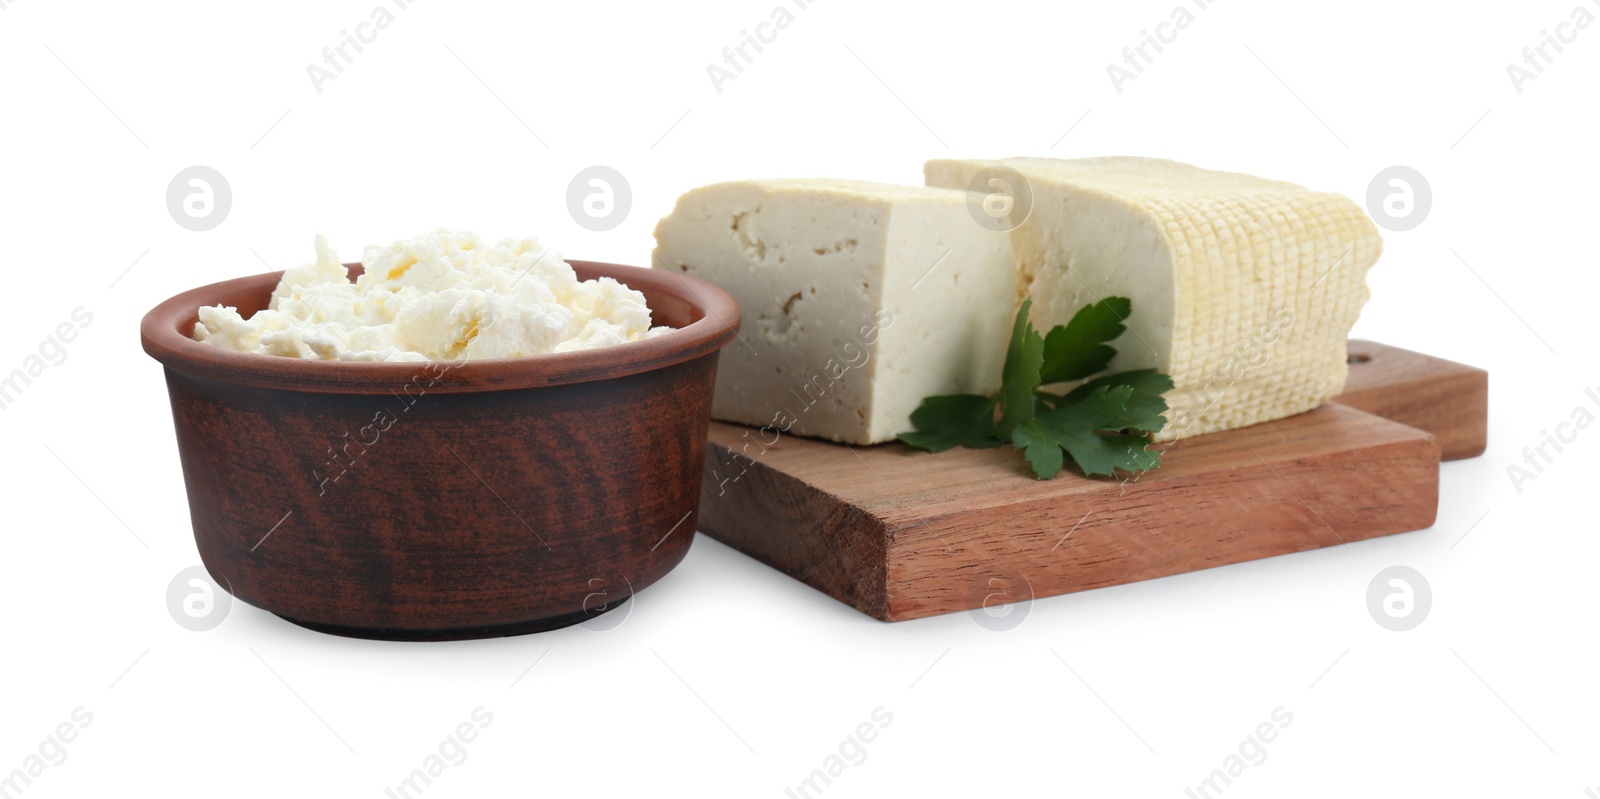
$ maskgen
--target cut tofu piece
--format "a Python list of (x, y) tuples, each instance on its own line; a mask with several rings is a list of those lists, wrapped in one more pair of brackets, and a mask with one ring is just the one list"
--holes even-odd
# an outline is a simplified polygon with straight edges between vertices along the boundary
[(735, 296), (743, 311), (740, 340), (721, 350), (712, 417), (763, 428), (765, 444), (775, 434), (791, 433), (856, 444), (882, 443), (913, 429), (908, 417), (928, 395), (994, 392), (999, 386), (1011, 321), (1019, 301), (1018, 276), (1006, 234), (983, 228), (969, 215), (965, 191), (842, 180), (779, 179), (721, 183), (689, 191), (657, 226), (653, 266), (709, 280)]
[(1133, 300), (1127, 331), (1117, 341), (1112, 370), (1157, 368), (1173, 377), (1168, 424), (1157, 439), (1165, 441), (1259, 423), (1308, 411), (1341, 392), (1347, 375), (1346, 338), (1369, 294), (1364, 277), (1381, 253), (1382, 237), (1361, 207), (1343, 195), (1313, 191), (1297, 185), (1157, 159), (1114, 157), (1081, 159), (932, 160), (924, 166), (927, 185), (967, 190), (984, 170), (998, 166), (1016, 171), (1032, 190), (1031, 208), (1013, 208), (1011, 237), (1035, 326), (1043, 330), (1066, 322), (1081, 306), (1115, 294)]

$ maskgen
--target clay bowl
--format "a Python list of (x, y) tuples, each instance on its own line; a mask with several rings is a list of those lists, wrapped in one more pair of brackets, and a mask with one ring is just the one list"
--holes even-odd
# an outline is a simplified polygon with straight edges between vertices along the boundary
[(140, 328), (145, 351), (164, 365), (195, 537), (205, 568), (232, 595), (305, 627), (340, 635), (401, 640), (463, 639), (539, 632), (579, 623), (611, 609), (659, 579), (684, 558), (694, 535), (718, 351), (736, 336), (740, 315), (736, 301), (712, 284), (674, 273), (601, 263), (571, 262), (581, 279), (610, 276), (645, 294), (654, 322), (679, 328), (669, 334), (613, 347), (523, 358), (417, 364), (321, 362), (227, 351), (190, 340), (199, 305), (230, 304), (246, 316), (265, 306), (282, 273), (261, 274), (196, 288), (163, 302), (146, 315)]

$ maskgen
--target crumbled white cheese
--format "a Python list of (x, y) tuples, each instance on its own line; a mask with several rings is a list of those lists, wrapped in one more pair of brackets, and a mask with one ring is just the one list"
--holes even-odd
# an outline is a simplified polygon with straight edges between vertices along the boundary
[(596, 348), (642, 339), (671, 329), (651, 326), (651, 314), (642, 294), (608, 277), (581, 282), (562, 256), (531, 238), (508, 238), (491, 247), (470, 232), (439, 230), (383, 248), (370, 246), (364, 252), (365, 273), (353, 283), (324, 236), (316, 237), (316, 262), (284, 272), (268, 307), (245, 320), (234, 307), (201, 307), (192, 338), (224, 349), (297, 358), (354, 361), (412, 361), (501, 358)]

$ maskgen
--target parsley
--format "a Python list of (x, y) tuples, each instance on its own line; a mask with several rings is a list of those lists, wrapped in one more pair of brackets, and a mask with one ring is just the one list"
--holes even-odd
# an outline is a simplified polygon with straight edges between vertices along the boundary
[[(1143, 472), (1160, 466), (1160, 453), (1147, 450), (1151, 435), (1163, 428), (1168, 407), (1162, 395), (1173, 388), (1171, 378), (1152, 369), (1128, 371), (1095, 377), (1112, 361), (1116, 351), (1107, 343), (1121, 335), (1132, 306), (1128, 298), (1112, 297), (1084, 307), (1066, 324), (1041, 335), (1027, 320), (1032, 300), (1024, 302), (1016, 317), (999, 391), (991, 396), (965, 394), (927, 397), (910, 417), (917, 431), (899, 434), (899, 441), (934, 453), (958, 446), (980, 449), (1009, 444), (1021, 451), (1039, 479), (1049, 479), (1061, 471), (1068, 457), (1087, 475), (1113, 475), (1116, 471)], [(1040, 386), (1092, 378), (1063, 395), (1044, 391)]]

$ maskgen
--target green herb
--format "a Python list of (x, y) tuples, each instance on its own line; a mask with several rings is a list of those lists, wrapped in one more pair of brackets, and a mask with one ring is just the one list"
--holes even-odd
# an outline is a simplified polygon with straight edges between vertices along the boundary
[(1050, 479), (1062, 470), (1068, 457), (1087, 475), (1113, 475), (1116, 471), (1143, 472), (1160, 466), (1160, 453), (1147, 450), (1152, 435), (1163, 428), (1168, 407), (1162, 395), (1173, 388), (1171, 378), (1152, 369), (1128, 371), (1095, 377), (1063, 395), (1042, 390), (1040, 386), (1091, 378), (1105, 369), (1116, 353), (1108, 343), (1125, 332), (1124, 321), (1132, 310), (1128, 298), (1112, 297), (1084, 307), (1066, 324), (1041, 335), (1027, 320), (1032, 301), (1025, 301), (1017, 315), (1003, 370), (1002, 387), (993, 397), (967, 394), (927, 397), (910, 417), (917, 430), (899, 435), (898, 440), (933, 453), (959, 446), (979, 449), (1009, 444), (1021, 451), (1039, 479)]

